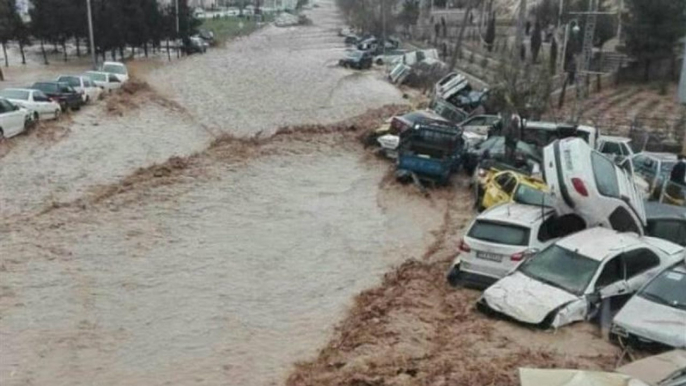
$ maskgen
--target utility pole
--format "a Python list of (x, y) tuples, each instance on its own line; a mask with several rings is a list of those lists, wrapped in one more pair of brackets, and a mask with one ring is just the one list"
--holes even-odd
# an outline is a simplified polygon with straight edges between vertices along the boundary
[(97, 60), (97, 56), (95, 51), (94, 36), (92, 17), (91, 0), (86, 0), (87, 6), (87, 11), (89, 34), (90, 44), (90, 48), (94, 70), (97, 70), (98, 65)]
[(176, 28), (177, 38), (180, 32), (180, 24), (179, 5), (179, 0), (175, 0), (176, 18)]
[(526, 16), (527, 6), (527, 0), (521, 0), (520, 3), (518, 18), (516, 28), (515, 46), (513, 51), (516, 57), (517, 62), (518, 61), (522, 60), (520, 53), (524, 38), (524, 28)]
[[(679, 90), (679, 99), (682, 104), (686, 104), (686, 38), (684, 38), (685, 43), (684, 46), (684, 50), (682, 62), (682, 68), (680, 77)], [(686, 147), (686, 142), (685, 145)]]

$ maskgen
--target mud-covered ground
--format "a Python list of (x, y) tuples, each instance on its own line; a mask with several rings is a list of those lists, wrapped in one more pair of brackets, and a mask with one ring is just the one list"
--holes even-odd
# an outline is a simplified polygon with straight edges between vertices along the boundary
[[(426, 197), (414, 187), (396, 184), (390, 163), (376, 158), (362, 147), (359, 137), (405, 107), (401, 94), (373, 72), (361, 73), (334, 68), (344, 48), (334, 32), (341, 22), (329, 0), (312, 10), (313, 27), (269, 28), (210, 53), (169, 64), (154, 60), (130, 63), (136, 80), (120, 93), (57, 122), (40, 124), (31, 133), (0, 143), (0, 384), (7, 385), (312, 385), (433, 385), (470, 384), (514, 385), (517, 365), (611, 368), (615, 348), (597, 338), (593, 326), (582, 324), (553, 333), (533, 331), (483, 317), (472, 311), (477, 292), (452, 290), (443, 279), (461, 231), (473, 215), (469, 191), (460, 177), (448, 188), (433, 190)], [(45, 76), (83, 68), (83, 63), (44, 71), (31, 67), (12, 79), (28, 80), (37, 72)]]

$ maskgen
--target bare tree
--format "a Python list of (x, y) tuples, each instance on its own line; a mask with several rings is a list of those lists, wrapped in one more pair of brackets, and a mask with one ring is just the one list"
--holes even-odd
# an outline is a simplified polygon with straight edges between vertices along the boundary
[(450, 70), (454, 68), (457, 62), (457, 59), (461, 52), (462, 48), (462, 43), (467, 24), (468, 24), (469, 16), (472, 10), (481, 0), (468, 0), (467, 5), (459, 32), (450, 61), (449, 66)]

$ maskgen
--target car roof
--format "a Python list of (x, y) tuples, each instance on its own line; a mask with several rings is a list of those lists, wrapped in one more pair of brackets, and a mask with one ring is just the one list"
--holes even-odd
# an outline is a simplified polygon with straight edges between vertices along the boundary
[(648, 220), (657, 219), (668, 219), (681, 220), (686, 221), (686, 207), (682, 207), (664, 204), (656, 202), (645, 202), (646, 215)]
[(530, 227), (548, 216), (553, 214), (554, 212), (551, 208), (515, 203), (505, 203), (488, 209), (482, 213), (476, 219), (509, 223), (526, 227)]
[(636, 234), (630, 233), (620, 233), (611, 229), (600, 227), (594, 227), (568, 236), (557, 242), (557, 245), (566, 249), (574, 251), (584, 256), (598, 261), (602, 261), (608, 257), (616, 255), (617, 251), (639, 245), (646, 244)]
[(530, 121), (526, 120), (524, 127), (525, 129), (527, 128), (543, 130), (548, 130), (553, 131), (559, 128), (576, 128), (577, 130), (588, 131), (593, 131), (597, 130), (594, 127), (582, 125), (576, 125), (562, 122), (558, 123), (554, 122), (536, 121)]
[(40, 91), (38, 90), (26, 88), (6, 88), (1, 90), (0, 91), (16, 91), (31, 92)]
[(612, 142), (622, 142), (627, 143), (632, 141), (631, 138), (619, 136), (613, 136), (601, 135), (600, 138), (602, 140)]
[(677, 155), (672, 153), (662, 152), (642, 152), (635, 154), (638, 155), (642, 155), (657, 159), (663, 161), (676, 161), (677, 159)]

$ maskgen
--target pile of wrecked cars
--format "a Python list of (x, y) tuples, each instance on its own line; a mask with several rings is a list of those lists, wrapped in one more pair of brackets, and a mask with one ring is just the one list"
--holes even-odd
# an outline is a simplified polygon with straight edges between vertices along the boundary
[(492, 205), (473, 220), (458, 245), (459, 251), (447, 275), (450, 285), (484, 289), (476, 308), (486, 314), (544, 328), (558, 328), (577, 321), (593, 320), (608, 328), (612, 341), (634, 346), (686, 348), (686, 208), (644, 201), (645, 197), (636, 181), (631, 162), (619, 162), (593, 148), (590, 143), (594, 135), (572, 135), (554, 140), (543, 148), (540, 176), (532, 177), (510, 166), (494, 163), (481, 183), (487, 185), (482, 199), (501, 203)]

